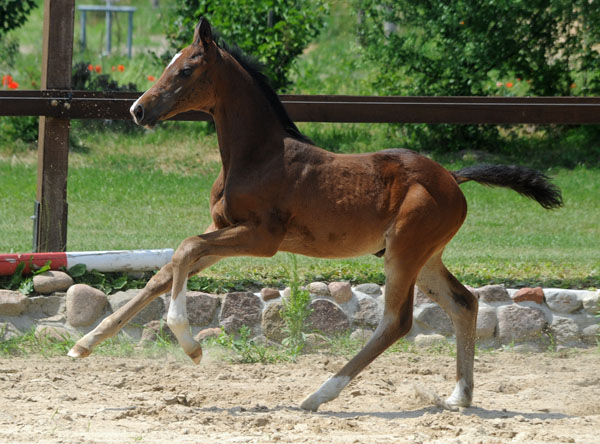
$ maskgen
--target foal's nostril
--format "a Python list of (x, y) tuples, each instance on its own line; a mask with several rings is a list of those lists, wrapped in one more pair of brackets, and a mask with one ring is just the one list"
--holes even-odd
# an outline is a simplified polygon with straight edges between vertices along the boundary
[(135, 118), (136, 118), (138, 122), (141, 122), (144, 116), (144, 110), (142, 106), (138, 104), (134, 111)]

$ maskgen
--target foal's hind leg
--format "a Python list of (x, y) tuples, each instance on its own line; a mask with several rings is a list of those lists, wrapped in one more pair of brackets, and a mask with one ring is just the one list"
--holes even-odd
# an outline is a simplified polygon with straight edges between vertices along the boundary
[(339, 371), (329, 379), (315, 392), (306, 398), (301, 404), (301, 408), (308, 410), (316, 411), (321, 404), (336, 398), (344, 387), (370, 363), (397, 340), (409, 332), (412, 326), (413, 304), (413, 293), (416, 276), (423, 261), (414, 257), (414, 251), (409, 248), (398, 251), (392, 247), (387, 247), (385, 259), (386, 282), (385, 303), (383, 317), (371, 338), (360, 352), (353, 358)]
[(418, 276), (417, 285), (423, 292), (441, 306), (451, 319), (455, 329), (457, 350), (457, 384), (452, 394), (446, 399), (446, 405), (451, 408), (456, 407), (467, 407), (471, 404), (473, 393), (473, 380), (474, 350), (476, 335), (476, 327), (478, 307), (478, 302), (474, 295), (463, 286), (446, 268), (442, 262), (441, 257), (442, 253), (440, 252), (432, 256), (422, 269)]

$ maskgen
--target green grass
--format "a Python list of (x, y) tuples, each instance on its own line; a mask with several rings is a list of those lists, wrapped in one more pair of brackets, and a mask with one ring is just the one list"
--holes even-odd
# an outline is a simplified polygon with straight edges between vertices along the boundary
[[(551, 172), (564, 194), (565, 208), (553, 211), (544, 210), (535, 203), (509, 190), (494, 189), (471, 183), (462, 186), (469, 204), (469, 213), (466, 222), (446, 251), (446, 264), (465, 284), (480, 285), (495, 282), (518, 286), (527, 285), (560, 286), (583, 288), (600, 286), (600, 224), (600, 169), (580, 167), (575, 169), (558, 169)], [(190, 174), (165, 172), (143, 163), (136, 168), (137, 153), (129, 157), (113, 158), (99, 154), (88, 154), (91, 164), (71, 167), (69, 171), (68, 199), (69, 205), (68, 250), (75, 251), (102, 249), (175, 248), (184, 237), (201, 233), (209, 223), (208, 200), (210, 187), (217, 170), (215, 162), (203, 166), (205, 174)], [(0, 219), (0, 252), (31, 251), (31, 217), (35, 196), (36, 170), (34, 165), (0, 160), (0, 205), (3, 215)], [(245, 258), (229, 259), (219, 263), (205, 273), (217, 287), (256, 287), (262, 284), (286, 285), (285, 256), (278, 255), (273, 259)], [(383, 283), (382, 261), (373, 255), (350, 260), (324, 260), (300, 258), (297, 269), (304, 280), (330, 280), (343, 279), (358, 282), (370, 281)]]

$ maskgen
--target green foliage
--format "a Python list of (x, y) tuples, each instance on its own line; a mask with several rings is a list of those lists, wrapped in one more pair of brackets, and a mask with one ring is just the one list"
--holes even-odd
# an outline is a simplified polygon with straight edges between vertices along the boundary
[(51, 269), (51, 261), (49, 261), (43, 266), (38, 268), (30, 261), (29, 266), (33, 271), (28, 275), (23, 274), (26, 266), (26, 262), (22, 262), (18, 264), (14, 273), (10, 276), (0, 276), (0, 288), (11, 290), (19, 290), (23, 295), (28, 295), (34, 292), (33, 283), (33, 276), (46, 272)]
[(0, 60), (0, 69), (5, 68), (13, 68), (16, 62), (17, 56), (19, 52), (19, 43), (17, 39), (13, 37), (0, 37), (0, 54), (2, 54), (2, 58)]
[(284, 339), (283, 344), (290, 352), (294, 356), (299, 354), (302, 350), (305, 344), (305, 340), (304, 331), (306, 328), (305, 322), (312, 312), (310, 305), (311, 299), (308, 291), (300, 288), (300, 282), (297, 270), (297, 260), (295, 255), (288, 254), (291, 263), (290, 272), (290, 294), (288, 298), (283, 298), (283, 308), (280, 313), (285, 323), (285, 331), (288, 336)]
[(102, 273), (95, 270), (87, 271), (85, 264), (77, 264), (66, 271), (73, 279), (75, 283), (84, 283), (100, 290), (106, 294), (110, 294), (117, 291), (125, 291), (129, 289), (143, 288), (148, 280), (143, 278), (138, 279), (126, 273)]
[[(0, 357), (25, 356), (31, 354), (40, 354), (47, 357), (48, 356), (65, 355), (75, 343), (72, 339), (65, 336), (59, 338), (48, 335), (35, 332), (35, 328), (33, 328), (26, 333), (20, 336), (16, 336), (6, 340), (0, 340)], [(0, 337), (4, 337), (4, 331), (0, 331)]]
[(17, 28), (24, 24), (32, 10), (36, 8), (38, 2), (35, 0), (2, 0), (0, 3), (0, 38), (9, 31)]
[(239, 363), (273, 363), (288, 359), (285, 354), (273, 347), (258, 343), (251, 339), (252, 332), (248, 326), (242, 326), (239, 330), (237, 335), (231, 335), (223, 331), (216, 340), (213, 340), (216, 344), (232, 352), (231, 361)]
[[(0, 143), (5, 143), (18, 146), (23, 145), (34, 148), (38, 138), (38, 116), (4, 116), (0, 118)], [(18, 148), (13, 150), (13, 153), (20, 150)]]
[[(376, 88), (380, 93), (398, 95), (486, 95), (519, 91), (524, 94), (545, 96), (568, 95), (597, 95), (600, 91), (600, 59), (594, 45), (600, 36), (600, 9), (595, 2), (584, 0), (536, 0), (526, 1), (504, 0), (455, 0), (443, 2), (431, 2), (427, 0), (356, 0), (356, 5), (362, 13), (359, 35), (368, 58), (379, 67), (375, 82)], [(494, 148), (498, 146), (498, 128), (491, 126), (451, 125), (411, 126), (407, 131), (418, 146), (428, 145), (434, 149)], [(508, 78), (514, 80), (506, 84), (499, 90), (496, 82)]]
[(237, 45), (245, 52), (257, 58), (266, 68), (266, 73), (276, 89), (283, 89), (289, 85), (289, 70), (293, 62), (318, 33), (323, 23), (324, 17), (327, 13), (327, 5), (324, 0), (238, 0), (235, 5), (214, 0), (182, 0), (173, 8), (168, 37), (174, 51), (190, 44), (194, 29), (200, 17), (206, 17), (228, 43)]

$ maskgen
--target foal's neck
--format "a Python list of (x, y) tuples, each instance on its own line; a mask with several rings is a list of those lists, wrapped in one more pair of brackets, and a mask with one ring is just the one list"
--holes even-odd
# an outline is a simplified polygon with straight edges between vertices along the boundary
[(213, 117), (217, 130), (219, 147), (225, 173), (237, 166), (249, 166), (265, 161), (283, 150), (283, 139), (285, 135), (285, 131), (264, 93), (259, 87), (249, 73), (244, 70), (232, 57), (224, 57), (223, 63), (227, 65), (223, 69), (215, 85), (217, 101), (213, 111)]

